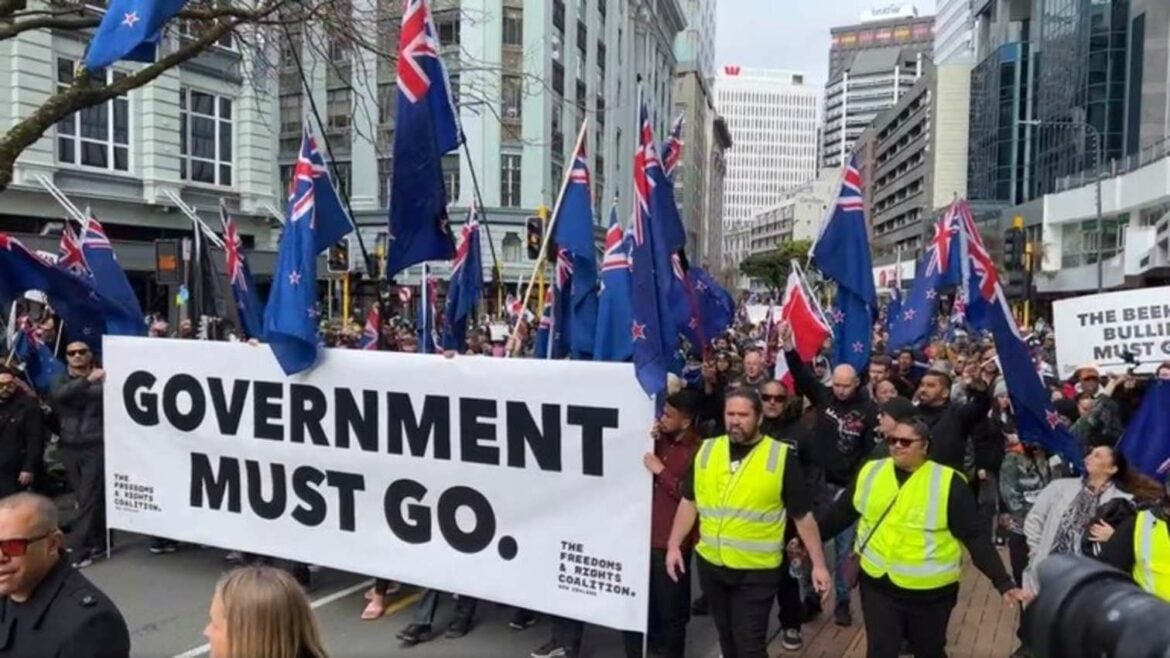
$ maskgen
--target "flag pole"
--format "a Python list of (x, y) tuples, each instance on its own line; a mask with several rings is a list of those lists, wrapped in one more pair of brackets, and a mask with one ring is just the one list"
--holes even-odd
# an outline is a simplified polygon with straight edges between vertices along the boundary
[[(548, 247), (552, 237), (555, 225), (572, 172), (572, 165), (564, 169), (560, 190), (547, 226), (545, 232), (536, 264), (533, 270), (523, 297), (522, 306), (527, 308), (538, 273), (545, 264)], [(573, 152), (573, 158), (579, 152), (585, 138), (590, 120), (585, 116), (582, 123)], [(517, 325), (517, 329), (513, 331), (511, 342), (515, 343), (519, 325)]]

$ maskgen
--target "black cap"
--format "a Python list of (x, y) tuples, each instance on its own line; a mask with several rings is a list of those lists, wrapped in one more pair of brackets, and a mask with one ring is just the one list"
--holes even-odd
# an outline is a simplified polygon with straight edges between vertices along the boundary
[(920, 414), (916, 406), (909, 400), (901, 396), (890, 399), (882, 405), (880, 411), (891, 418), (896, 421), (904, 421), (912, 419)]

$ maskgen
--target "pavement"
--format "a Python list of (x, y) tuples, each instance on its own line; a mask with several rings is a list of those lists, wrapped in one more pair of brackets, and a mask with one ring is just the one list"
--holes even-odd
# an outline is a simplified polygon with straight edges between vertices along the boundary
[[(216, 582), (231, 566), (220, 549), (185, 547), (172, 554), (150, 555), (147, 537), (115, 531), (115, 549), (110, 558), (99, 560), (82, 571), (120, 607), (130, 629), (133, 658), (196, 658), (209, 654), (202, 632), (207, 622), (207, 611)], [(543, 616), (537, 625), (524, 631), (512, 631), (506, 624), (513, 614), (510, 607), (480, 602), (474, 629), (462, 639), (446, 639), (441, 636), (455, 609), (449, 597), (441, 599), (435, 627), (440, 633), (434, 640), (407, 648), (393, 636), (410, 622), (416, 592), (406, 591), (388, 606), (388, 614), (377, 621), (360, 621), (360, 614), (366, 603), (364, 593), (373, 582), (366, 576), (323, 569), (315, 572), (309, 594), (331, 658), (354, 658), (400, 656), (427, 658), (523, 658), (550, 638), (550, 624)], [(624, 658), (621, 634), (609, 628), (587, 627), (581, 658)], [(688, 628), (688, 656), (695, 658), (717, 658), (719, 653), (713, 627), (707, 617), (694, 618)]]

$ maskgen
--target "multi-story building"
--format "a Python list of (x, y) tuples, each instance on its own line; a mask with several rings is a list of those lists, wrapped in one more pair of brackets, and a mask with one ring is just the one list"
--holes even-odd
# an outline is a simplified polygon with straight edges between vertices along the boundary
[(733, 140), (725, 119), (717, 114), (713, 114), (706, 127), (706, 139), (708, 146), (708, 163), (706, 171), (706, 187), (708, 191), (703, 217), (704, 223), (702, 233), (705, 237), (706, 245), (700, 262), (712, 271), (718, 271), (723, 263), (723, 228), (725, 179), (727, 171), (726, 152), (733, 147)]
[(969, 68), (964, 65), (936, 67), (928, 62), (923, 76), (894, 107), (880, 114), (858, 141), (866, 207), (870, 223), (875, 267), (915, 258), (921, 250), (924, 234), (928, 233), (936, 211), (966, 193), (966, 173), (967, 107), (969, 100)]
[(914, 5), (894, 3), (869, 10), (862, 14), (860, 23), (851, 25), (831, 28), (830, 32), (831, 42), (828, 79), (832, 81), (854, 65), (860, 55), (863, 60), (868, 52), (893, 47), (905, 48), (910, 51), (930, 54), (933, 44), (934, 16), (920, 17)]
[[(817, 135), (819, 94), (816, 88), (807, 84), (804, 75), (792, 72), (725, 66), (718, 74), (715, 84), (717, 110), (725, 119), (737, 146), (727, 154), (727, 172), (724, 184), (723, 228), (742, 227), (756, 210), (774, 205), (780, 200), (785, 191), (815, 178), (817, 174)], [(731, 253), (725, 249), (725, 259)]]
[[(622, 218), (632, 211), (631, 163), (637, 141), (638, 100), (645, 99), (657, 137), (665, 135), (673, 111), (674, 40), (685, 24), (678, 0), (439, 0), (431, 5), (467, 146), (444, 157), (448, 194), (455, 209), (481, 204), (491, 240), (484, 240), (484, 270), (499, 260), (504, 281), (511, 283), (534, 267), (524, 248), (524, 219), (554, 205), (583, 123), (588, 120), (584, 141), (591, 172), (596, 220), (600, 224), (614, 202)], [(282, 181), (290, 174), (299, 135), (299, 121), (311, 95), (322, 112), (339, 176), (338, 186), (347, 193), (368, 245), (387, 230), (388, 183), (394, 164), (391, 158), (397, 93), (394, 62), (370, 51), (326, 53), (295, 35), (284, 43), (280, 84), (281, 132), (279, 146)], [(385, 52), (397, 52), (399, 4), (390, 0), (366, 0), (353, 6), (355, 19), (376, 11), (379, 21), (355, 21)], [(290, 51), (295, 48), (310, 75), (307, 96)], [(418, 281), (418, 267), (402, 279)], [(352, 84), (364, 75), (370, 83)], [(459, 223), (458, 209), (451, 219)]]
[(939, 66), (962, 64), (970, 65), (974, 63), (975, 50), (974, 46), (973, 15), (971, 10), (972, 0), (938, 0), (934, 22), (933, 61)]
[(676, 36), (674, 45), (677, 61), (673, 93), (676, 116), (682, 116), (684, 120), (683, 140), (685, 144), (682, 159), (676, 169), (674, 176), (676, 198), (687, 233), (688, 255), (697, 262), (704, 262), (710, 259), (706, 229), (710, 222), (705, 215), (711, 190), (708, 184), (707, 170), (709, 159), (708, 125), (714, 106), (711, 83), (715, 23), (714, 19), (715, 1), (682, 0), (688, 27)]
[(740, 273), (739, 267), (741, 262), (751, 254), (751, 227), (750, 220), (729, 225), (724, 225), (722, 234), (723, 266), (720, 271), (720, 282), (736, 290), (745, 290), (749, 288), (750, 280)]
[(786, 242), (814, 239), (820, 229), (839, 186), (839, 171), (826, 170), (816, 179), (798, 187), (786, 191), (780, 202), (774, 206), (756, 212), (751, 219), (749, 251), (751, 255), (773, 251)]
[[(242, 73), (252, 68), (254, 51), (238, 48), (232, 38), (225, 38), (202, 55), (164, 73), (148, 85), (72, 115), (51, 127), (17, 159), (11, 185), (0, 196), (0, 227), (33, 248), (55, 253), (65, 211), (53, 200), (42, 180), (64, 192), (79, 210), (88, 206), (102, 222), (146, 311), (166, 313), (175, 293), (156, 283), (155, 239), (192, 238), (193, 225), (168, 194), (174, 194), (215, 227), (221, 198), (235, 218), (245, 246), (254, 249), (251, 266), (260, 279), (272, 275), (276, 220), (268, 210), (277, 199), (273, 182), (275, 97), (264, 80), (246, 79)], [(71, 85), (90, 36), (82, 31), (30, 30), (0, 41), (0, 74), (9, 82), (0, 89), (0, 133), (8, 130), (45, 103), (59, 89)], [(124, 61), (103, 72), (111, 81), (137, 69), (138, 65)], [(168, 33), (163, 47), (175, 49), (179, 39), (191, 38), (181, 23), (177, 31)]]

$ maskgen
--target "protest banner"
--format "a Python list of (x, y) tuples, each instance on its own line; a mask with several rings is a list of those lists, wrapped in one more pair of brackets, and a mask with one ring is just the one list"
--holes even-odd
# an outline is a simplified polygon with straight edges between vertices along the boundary
[(768, 316), (770, 310), (773, 318), (778, 317), (778, 307), (773, 305), (755, 304), (747, 304), (745, 310), (749, 321), (753, 324), (761, 324)]
[(238, 343), (105, 337), (105, 443), (108, 520), (112, 528), (277, 557), (416, 584), (626, 630), (644, 631), (648, 606), (651, 481), (641, 457), (651, 448), (652, 404), (641, 391), (630, 364), (440, 356), (328, 349), (315, 370), (286, 378), (267, 348)]
[(1158, 287), (1075, 297), (1053, 302), (1053, 319), (1059, 375), (1063, 378), (1073, 375), (1078, 366), (1094, 362), (1104, 374), (1121, 374), (1127, 372), (1132, 365), (1126, 357), (1131, 357), (1139, 365), (1137, 372), (1153, 372), (1157, 364), (1170, 359), (1170, 287)]

